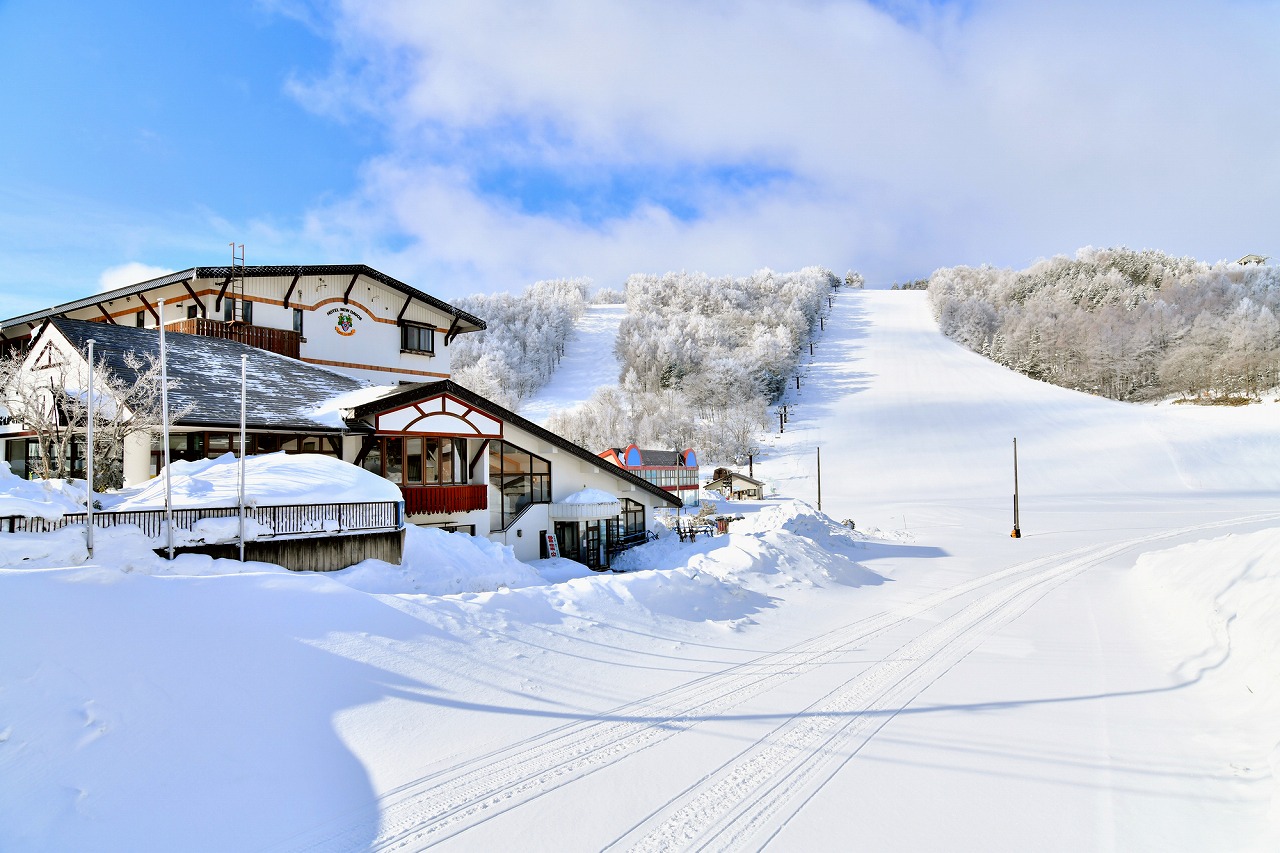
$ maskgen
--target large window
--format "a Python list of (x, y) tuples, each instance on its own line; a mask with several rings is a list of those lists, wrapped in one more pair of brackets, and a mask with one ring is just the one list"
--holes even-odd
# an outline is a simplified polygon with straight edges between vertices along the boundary
[(406, 324), (401, 327), (401, 351), (420, 353), (433, 354), (435, 328), (411, 324)]
[(646, 530), (645, 519), (645, 513), (643, 504), (627, 498), (621, 498), (622, 510), (620, 514), (620, 534), (623, 541), (644, 536)]
[(505, 530), (527, 506), (533, 503), (549, 503), (551, 498), (550, 475), (550, 465), (547, 461), (505, 441), (492, 441), (490, 447), (490, 484), (499, 491), (500, 500), (490, 502), (491, 520), (491, 530)]
[(361, 462), (363, 467), (402, 486), (466, 485), (469, 480), (467, 468), (467, 439), (459, 437), (415, 436), (386, 436), (376, 438)]

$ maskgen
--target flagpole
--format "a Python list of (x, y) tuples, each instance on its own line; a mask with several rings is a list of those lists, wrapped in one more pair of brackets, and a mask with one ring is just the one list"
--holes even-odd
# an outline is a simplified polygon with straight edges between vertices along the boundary
[(244, 563), (245, 555), (245, 462), (246, 440), (246, 408), (247, 386), (247, 354), (242, 354), (240, 423), (239, 428), (239, 481), (238, 498), (239, 520), (239, 560)]
[(94, 458), (94, 438), (93, 434), (94, 416), (94, 399), (93, 395), (94, 373), (94, 349), (95, 341), (90, 338), (87, 342), (88, 358), (88, 407), (86, 445), (86, 470), (87, 490), (86, 513), (87, 539), (87, 556), (92, 559), (94, 550), (93, 533), (93, 508), (94, 492), (93, 488), (94, 474), (93, 462)]
[(174, 556), (172, 500), (170, 466), (170, 449), (167, 366), (164, 315), (164, 299), (159, 299), (158, 304), (158, 312), (161, 372), (162, 442), (164, 469), (164, 489), (165, 495), (164, 504), (166, 524), (168, 559), (172, 560)]

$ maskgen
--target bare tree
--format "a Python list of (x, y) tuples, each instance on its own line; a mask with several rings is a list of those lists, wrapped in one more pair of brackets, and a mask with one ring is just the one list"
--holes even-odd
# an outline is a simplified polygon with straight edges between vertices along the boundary
[[(89, 415), (87, 352), (80, 351), (78, 359), (70, 358), (54, 346), (29, 354), (15, 350), (0, 356), (0, 388), (10, 416), (33, 432), (40, 448), (34, 471), (40, 478), (71, 478), (73, 445), (84, 447)], [(115, 373), (101, 357), (94, 368), (94, 491), (123, 486), (123, 455), (126, 439), (136, 434), (157, 432), (162, 428), (161, 371), (158, 357), (151, 353), (126, 352), (123, 357), (125, 376)], [(170, 426), (190, 411), (189, 406), (170, 410)]]

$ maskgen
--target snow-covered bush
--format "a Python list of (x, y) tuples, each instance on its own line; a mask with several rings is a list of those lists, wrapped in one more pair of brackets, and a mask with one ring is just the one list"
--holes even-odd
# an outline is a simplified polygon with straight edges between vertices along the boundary
[(1256, 396), (1276, 385), (1280, 366), (1280, 271), (1271, 267), (1220, 262), (1212, 265), (1151, 250), (1083, 248), (1072, 257), (1056, 256), (1019, 271), (982, 266), (938, 269), (929, 280), (930, 303), (943, 333), (973, 350), (1036, 379), (1117, 399), (1156, 399), (1176, 394), (1186, 397)]

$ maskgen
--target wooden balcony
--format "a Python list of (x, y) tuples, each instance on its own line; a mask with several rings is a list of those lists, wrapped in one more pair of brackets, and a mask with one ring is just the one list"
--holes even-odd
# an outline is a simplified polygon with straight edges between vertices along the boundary
[(405, 515), (458, 513), (487, 509), (488, 484), (475, 485), (447, 486), (403, 486), (402, 490), (405, 500)]
[(166, 328), (170, 331), (232, 340), (261, 349), (296, 359), (300, 357), (300, 335), (292, 330), (277, 329), (235, 322), (231, 323), (204, 318), (190, 318), (166, 324)]

